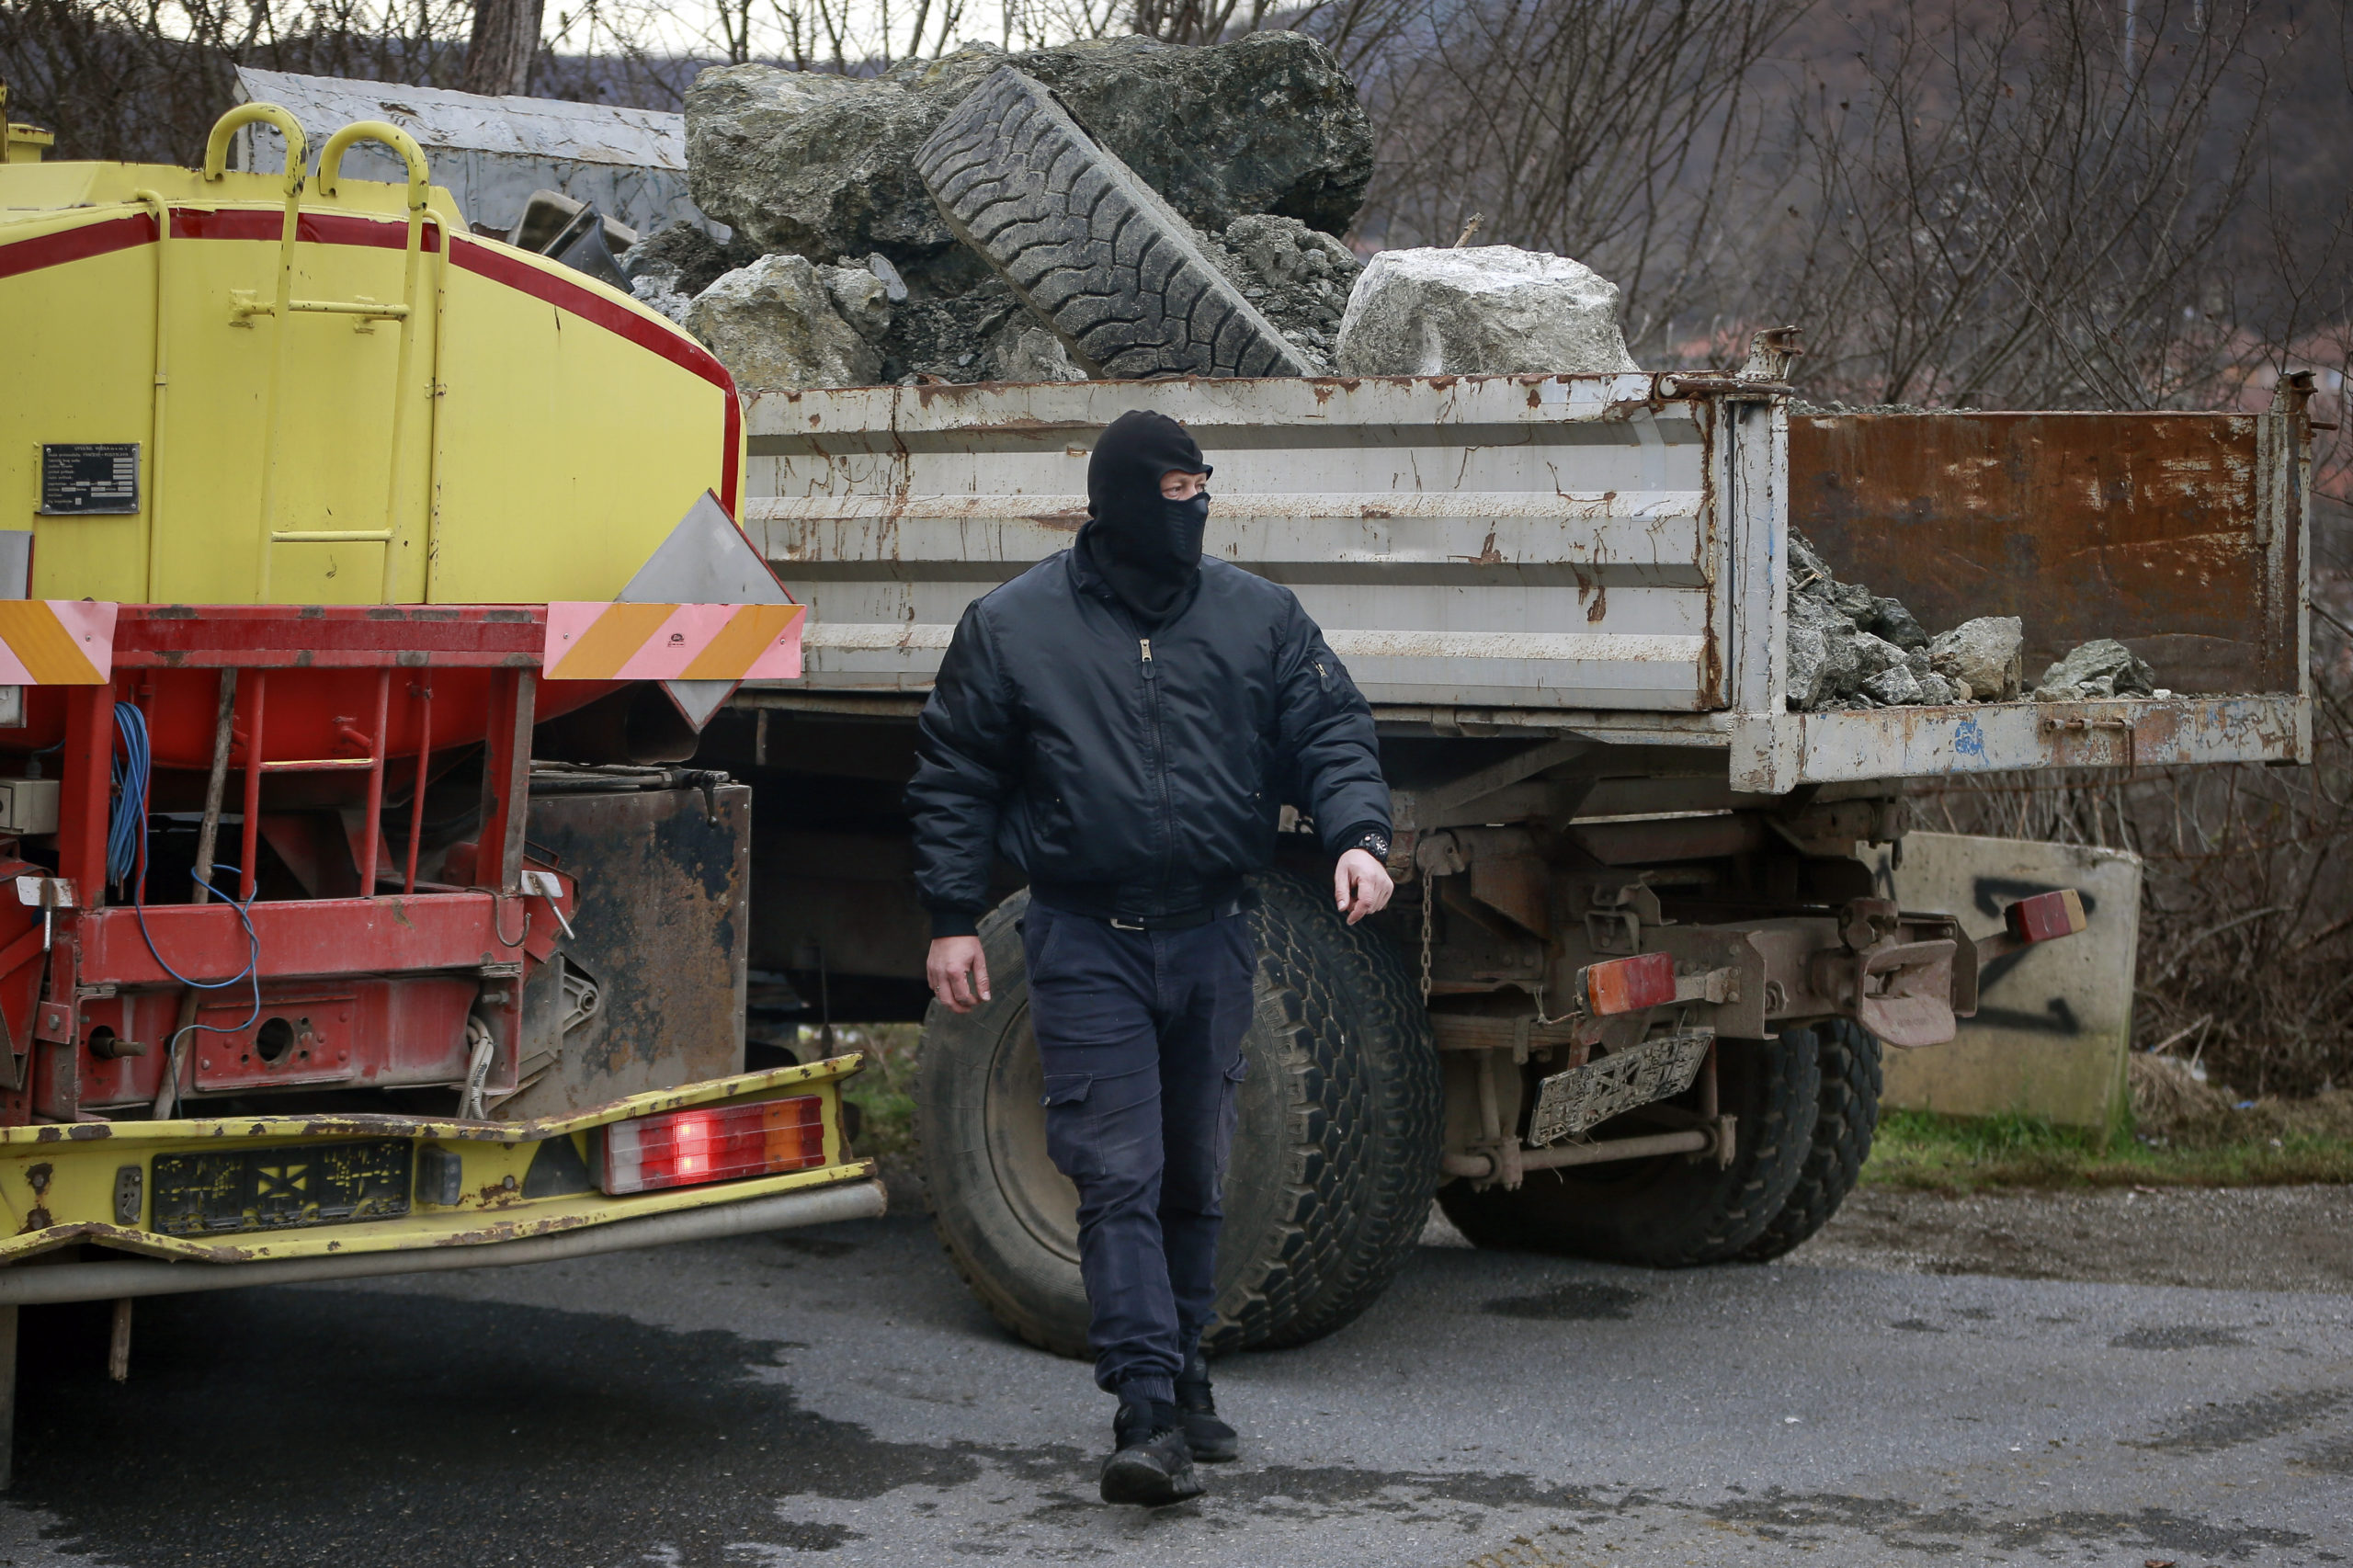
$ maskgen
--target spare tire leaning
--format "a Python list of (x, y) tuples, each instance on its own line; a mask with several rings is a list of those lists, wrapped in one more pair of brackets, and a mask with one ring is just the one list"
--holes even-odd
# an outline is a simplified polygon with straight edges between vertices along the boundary
[(1188, 225), (1155, 191), (1081, 128), (1044, 85), (1009, 65), (999, 67), (943, 122), (919, 151), (915, 161), (950, 229), (995, 268), (1057, 334), (1082, 366), (1097, 377), (1133, 379), (1171, 373), (1229, 377), (1299, 376), (1313, 373), (1299, 353), (1203, 254)]
[[(1302, 1344), (1340, 1328), (1372, 1304), (1416, 1247), (1438, 1175), (1443, 1089), (1426, 1014), (1396, 956), (1365, 927), (1345, 926), (1321, 891), (1288, 874), (1253, 879), (1261, 903), (1252, 917), (1261, 946), (1255, 1015), (1243, 1041), (1245, 1066), (1218, 1259), (1217, 1316), (1206, 1341), (1212, 1353)], [(915, 1098), (919, 1155), (937, 1232), (954, 1265), (999, 1323), (1030, 1343), (1063, 1355), (1086, 1356), (1087, 1306), (1078, 1270), (1074, 1189), (1047, 1158), (1040, 1062), (1030, 1028), (1019, 922), (1029, 902), (1020, 892), (979, 923), (994, 998), (961, 1017), (934, 1003), (925, 1025)]]

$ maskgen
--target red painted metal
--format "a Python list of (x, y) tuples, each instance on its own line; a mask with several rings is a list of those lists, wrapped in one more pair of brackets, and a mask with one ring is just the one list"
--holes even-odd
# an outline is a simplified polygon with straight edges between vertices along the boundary
[[(530, 926), (554, 923), (540, 902), (473, 890), (416, 896), (255, 902), (247, 912), (260, 947), (259, 970), (264, 979), (476, 968), (521, 960)], [(173, 984), (164, 963), (191, 978), (218, 981), (239, 973), (246, 965), (250, 943), (236, 909), (222, 903), (117, 907), (82, 916), (74, 922), (81, 982), (140, 985)]]
[[(130, 606), (119, 620), (116, 682), (47, 691), (64, 735), (58, 873), (74, 883), (78, 909), (62, 914), (44, 964), (36, 911), (0, 909), (0, 1000), (12, 1039), (31, 1048), (21, 1070), (0, 1073), (0, 1120), (73, 1119), (99, 1108), (148, 1105), (177, 1061), (180, 1099), (198, 1110), (205, 1095), (309, 1085), (462, 1085), (472, 1059), (469, 1017), (482, 1019), (493, 1040), (488, 1091), (517, 1086), (525, 980), (554, 949), (557, 915), (546, 901), (518, 896), (542, 614), (527, 608), (332, 609)], [(137, 701), (154, 732), (172, 733), (196, 708), (208, 731), (218, 710), (216, 670), (238, 670), (230, 759), (243, 776), (238, 901), (106, 906), (106, 846), (117, 699)], [(472, 854), (453, 856), (449, 873), (480, 881), (473, 889), (416, 892), (417, 852), (437, 730), (447, 740), (484, 743), (484, 818)], [(280, 802), (306, 781), (345, 793), (361, 824), (331, 840), (355, 896), (256, 900), (265, 822), (278, 843), (322, 810), (313, 795)], [(416, 790), (399, 896), (373, 896), (385, 868), (381, 825), (388, 767), (414, 749)], [(459, 688), (456, 734), (433, 710)], [(189, 1002), (182, 981), (231, 982)], [(176, 1055), (171, 1042), (192, 1017), (198, 1028)], [(333, 882), (321, 859), (309, 885), (322, 892)]]
[[(386, 751), (406, 756), (435, 733), (445, 749), (481, 741), (490, 722), (495, 672), (537, 669), (543, 653), (545, 608), (528, 606), (123, 606), (119, 612), (115, 649), (115, 695), (125, 701), (148, 689), (152, 756), (157, 768), (199, 770), (210, 765), (217, 668), (275, 672), (264, 764), (334, 762), (358, 772), (369, 767), (371, 744), (355, 744), (349, 730), (357, 716), (372, 710), (376, 675), (387, 668), (429, 669), (442, 710), (427, 724), (421, 700), (406, 688), (390, 704), (381, 731)], [(0, 732), (0, 751), (30, 750), (51, 745), (63, 733), (72, 687), (28, 687), (25, 728)], [(554, 718), (620, 688), (617, 682), (563, 682), (543, 691), (535, 706), (540, 719)], [(240, 692), (241, 718), (251, 701)]]
[(419, 705), (421, 735), (417, 747), (403, 885), (404, 896), (415, 894), (418, 855), (423, 831), (424, 809), (429, 776), (432, 730), (432, 682), (429, 673), (420, 682), (410, 687), (410, 695)]

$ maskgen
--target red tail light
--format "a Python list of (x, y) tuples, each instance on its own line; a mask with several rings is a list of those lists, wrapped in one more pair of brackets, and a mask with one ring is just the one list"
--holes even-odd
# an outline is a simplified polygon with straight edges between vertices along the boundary
[(607, 1194), (619, 1195), (815, 1167), (824, 1164), (822, 1096), (805, 1096), (735, 1105), (693, 1108), (620, 1121), (602, 1129), (599, 1186)]
[(1677, 990), (1672, 955), (1654, 953), (1594, 964), (1583, 971), (1589, 1010), (1596, 1016), (1608, 1016), (1673, 1003)]

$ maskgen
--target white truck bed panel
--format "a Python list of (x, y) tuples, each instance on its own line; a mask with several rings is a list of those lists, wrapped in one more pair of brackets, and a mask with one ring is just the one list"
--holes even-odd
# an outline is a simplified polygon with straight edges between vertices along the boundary
[[(2309, 704), (2302, 690), (2049, 707), (2027, 703), (1798, 714), (1780, 711), (1790, 481), (1789, 417), (1770, 394), (1722, 381), (1625, 375), (866, 388), (763, 395), (751, 404), (746, 528), (789, 587), (812, 605), (801, 691), (826, 700), (910, 699), (927, 688), (965, 605), (1071, 541), (1085, 518), (1085, 465), (1097, 431), (1125, 409), (1147, 404), (1185, 421), (1216, 466), (1208, 551), (1295, 589), (1385, 722), (1458, 731), (1575, 730), (1615, 742), (1721, 747), (1734, 789), (1777, 794), (1804, 783), (2001, 768), (2290, 758), (2309, 756)], [(2276, 499), (2279, 475), (2245, 478)]]

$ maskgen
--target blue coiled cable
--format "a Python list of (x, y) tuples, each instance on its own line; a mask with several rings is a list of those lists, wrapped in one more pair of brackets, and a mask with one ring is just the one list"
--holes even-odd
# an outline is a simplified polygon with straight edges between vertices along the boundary
[(156, 964), (176, 982), (195, 990), (218, 990), (250, 982), (253, 1006), (248, 1018), (235, 1027), (193, 1024), (176, 1033), (165, 1048), (167, 1074), (176, 1065), (171, 1058), (182, 1032), (239, 1033), (257, 1021), (261, 1011), (258, 981), (258, 937), (249, 914), (250, 899), (242, 902), (190, 871), (191, 877), (236, 911), (250, 942), (248, 960), (240, 972), (219, 982), (203, 982), (182, 975), (159, 954), (144, 917), (143, 896), (148, 841), (146, 804), (151, 769), (151, 749), (145, 716), (134, 704), (117, 702), (114, 719), (120, 742), (111, 772), (116, 793), (108, 833), (108, 869), (110, 881), (131, 882), (134, 912), (143, 939)]

